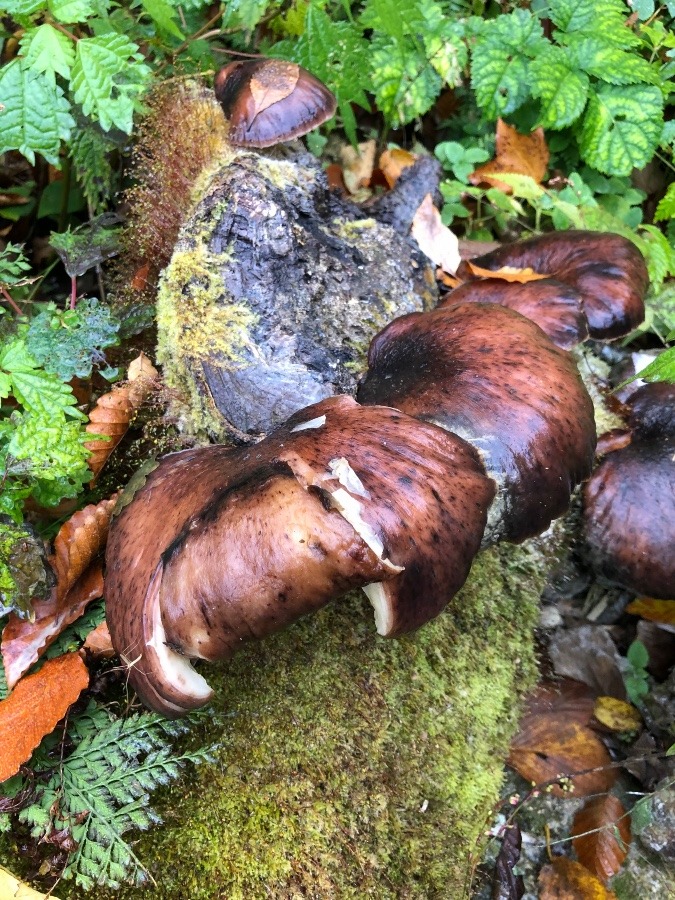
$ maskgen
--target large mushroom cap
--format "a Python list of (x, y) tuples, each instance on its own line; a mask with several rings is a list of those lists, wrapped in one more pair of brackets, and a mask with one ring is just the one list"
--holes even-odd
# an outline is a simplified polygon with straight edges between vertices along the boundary
[(610, 453), (603, 459), (584, 489), (584, 512), (586, 537), (592, 565), (600, 575), (637, 593), (663, 599), (675, 599), (675, 386), (668, 384), (648, 384), (638, 390), (631, 399), (631, 413), (629, 419), (633, 432), (630, 445)]
[(450, 293), (438, 306), (443, 307), (470, 302), (493, 303), (513, 309), (537, 324), (559, 348), (570, 349), (582, 342), (588, 337), (588, 325), (582, 309), (582, 297), (576, 289), (552, 278), (535, 280), (524, 284), (493, 278), (464, 283)]
[(345, 396), (331, 398), (295, 414), (283, 427), (253, 448), (231, 451), (219, 446), (168, 456), (113, 525), (108, 545), (107, 608), (112, 641), (130, 665), (129, 679), (145, 703), (171, 716), (207, 702), (209, 686), (189, 665), (190, 657), (227, 658), (242, 642), (277, 630), (356, 586), (364, 587), (375, 609), (378, 631), (389, 636), (415, 628), (437, 615), (465, 580), (480, 543), (494, 488), (473, 448), (455, 436), (389, 408), (362, 408)]
[(413, 416), (433, 422), (471, 442), (479, 451), (489, 473), (501, 488), (489, 516), (485, 542), (503, 538), (517, 542), (542, 531), (567, 508), (572, 488), (590, 473), (595, 445), (595, 428), (592, 404), (569, 354), (556, 348), (537, 325), (510, 309), (489, 304), (472, 303), (439, 308), (427, 313), (415, 313), (399, 318), (375, 337), (369, 350), (369, 369), (358, 391), (359, 402), (391, 405)]
[(218, 72), (214, 81), (215, 94), (229, 122), (229, 139), (232, 144), (246, 147), (263, 148), (299, 137), (331, 118), (335, 114), (336, 99), (326, 86), (305, 69), (294, 63), (276, 59), (257, 59), (231, 63)]
[[(573, 230), (562, 233), (552, 233), (506, 245), (471, 261), (482, 268), (496, 270), (506, 266), (521, 268), (531, 268), (539, 274), (545, 274), (577, 289), (583, 297), (583, 308), (588, 321), (590, 337), (601, 339), (615, 338), (628, 333), (641, 323), (644, 317), (644, 298), (648, 285), (648, 274), (642, 254), (629, 240), (617, 234)], [(463, 278), (474, 278), (467, 264), (463, 264), (457, 272)]]

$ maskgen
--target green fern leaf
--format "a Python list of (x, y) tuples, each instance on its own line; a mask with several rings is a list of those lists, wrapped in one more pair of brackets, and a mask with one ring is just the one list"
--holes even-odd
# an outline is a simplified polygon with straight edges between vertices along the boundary
[(142, 62), (143, 58), (137, 45), (123, 35), (111, 33), (91, 38), (79, 39), (77, 46), (76, 59), (73, 67), (71, 83), (75, 101), (82, 105), (83, 113), (97, 120), (105, 132), (115, 126), (126, 133), (131, 132), (134, 107), (134, 99), (143, 91), (150, 72), (149, 68)]
[[(96, 13), (102, 13), (99, 4), (95, 4), (87, 0), (48, 0), (48, 7), (55, 19), (66, 24), (83, 22)], [(103, 10), (107, 9), (107, 3), (103, 3)]]
[(661, 286), (667, 277), (675, 274), (675, 251), (664, 234), (655, 225), (643, 225), (641, 229), (646, 246), (643, 252), (645, 256), (651, 284), (655, 291)]
[(530, 72), (532, 79), (531, 89), (533, 96), (540, 100), (541, 111), (538, 124), (544, 128), (557, 130), (567, 127), (579, 118), (586, 105), (589, 87), (589, 80), (586, 74), (579, 71), (563, 48), (550, 45), (530, 63)]
[(527, 10), (517, 9), (513, 13), (500, 16), (485, 23), (478, 38), (472, 55), (471, 68), (471, 83), (476, 95), (477, 102), (487, 117), (492, 119), (514, 112), (530, 98), (530, 61), (549, 46), (543, 35), (542, 27), (537, 18)]
[(75, 123), (70, 113), (70, 106), (61, 89), (42, 74), (24, 67), (21, 59), (17, 58), (0, 70), (0, 95), (2, 102), (0, 113), (0, 153), (10, 150), (18, 150), (34, 165), (36, 152), (55, 166), (59, 165), (58, 155), (62, 140), (67, 140)]
[(617, 85), (624, 84), (648, 83), (657, 84), (660, 79), (657, 70), (640, 56), (612, 44), (601, 37), (585, 37), (569, 42), (567, 47), (573, 66), (605, 82)]
[(110, 197), (113, 192), (114, 173), (110, 161), (110, 153), (117, 147), (97, 126), (92, 125), (78, 130), (71, 141), (69, 147), (77, 180), (82, 188), (85, 197), (90, 204), (95, 214), (101, 213), (107, 206)]
[(582, 156), (587, 163), (601, 172), (616, 175), (628, 175), (633, 168), (641, 168), (650, 160), (659, 143), (663, 126), (663, 100), (661, 92), (657, 87), (638, 85), (619, 87), (602, 85), (597, 92), (591, 91), (586, 114), (578, 132), (579, 145)]
[(55, 84), (55, 77), (57, 73), (68, 81), (75, 57), (75, 48), (73, 43), (66, 35), (56, 30), (51, 24), (43, 24), (36, 28), (28, 29), (22, 38), (20, 44), (25, 66), (36, 72), (44, 74), (49, 80), (51, 84)]
[(675, 218), (675, 182), (672, 182), (669, 186), (664, 196), (660, 201), (656, 209), (654, 216), (654, 221), (658, 221)]

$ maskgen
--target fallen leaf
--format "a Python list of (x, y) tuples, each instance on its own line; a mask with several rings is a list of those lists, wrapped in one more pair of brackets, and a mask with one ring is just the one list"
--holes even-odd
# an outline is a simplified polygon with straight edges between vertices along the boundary
[(511, 745), (508, 762), (522, 776), (537, 785), (552, 782), (561, 777), (568, 779), (573, 792), (555, 785), (551, 791), (558, 796), (584, 796), (609, 790), (616, 778), (616, 772), (611, 767), (611, 759), (605, 746), (588, 726), (592, 714), (593, 702), (581, 685), (567, 681), (570, 686), (567, 694), (564, 688), (556, 694), (554, 685), (546, 684), (539, 688), (529, 702), (527, 711), (521, 720), (520, 729)]
[(553, 635), (549, 645), (548, 652), (556, 674), (580, 681), (590, 686), (595, 695), (606, 695), (626, 699), (625, 686), (621, 669), (622, 661), (612, 637), (610, 626), (590, 625), (582, 625), (578, 627), (560, 630)]
[(574, 848), (580, 863), (604, 883), (619, 871), (627, 855), (631, 837), (630, 820), (620, 800), (611, 794), (590, 799), (574, 816), (571, 833)]
[(427, 194), (414, 215), (411, 233), (421, 250), (435, 265), (440, 266), (443, 271), (454, 275), (459, 265), (460, 261), (457, 237), (442, 222), (439, 210), (434, 206), (431, 194)]
[(100, 563), (94, 563), (81, 577), (67, 594), (59, 600), (54, 590), (50, 599), (35, 603), (35, 622), (30, 622), (20, 619), (14, 614), (10, 616), (2, 633), (1, 647), (3, 663), (8, 687), (12, 689), (27, 670), (39, 659), (65, 628), (81, 616), (90, 602), (103, 596), (103, 582), (102, 567)]
[(642, 718), (638, 710), (628, 702), (607, 696), (601, 696), (597, 698), (594, 710), (594, 716), (599, 722), (612, 731), (619, 733), (635, 732), (642, 728)]
[(3, 867), (0, 867), (0, 897), (3, 900), (44, 900), (48, 897), (52, 900), (60, 900), (51, 892), (47, 895), (34, 890), (30, 886), (19, 880)]
[(545, 176), (550, 154), (546, 143), (543, 129), (539, 128), (529, 134), (522, 134), (502, 120), (498, 118), (496, 133), (496, 150), (494, 159), (478, 167), (469, 177), (470, 182), (475, 185), (486, 183), (508, 194), (512, 193), (513, 188), (498, 179), (500, 173), (527, 175), (540, 184)]
[(89, 633), (83, 646), (94, 658), (112, 658), (115, 654), (107, 623), (105, 620)]
[(632, 614), (651, 621), (664, 625), (675, 626), (675, 600), (660, 600), (649, 598), (641, 598), (633, 601), (626, 607), (626, 611)]
[(606, 888), (601, 881), (580, 864), (565, 857), (556, 857), (552, 863), (543, 867), (538, 876), (539, 900), (617, 900), (616, 894)]
[[(88, 463), (93, 475), (93, 480), (97, 477), (108, 458), (127, 432), (131, 418), (151, 390), (158, 373), (143, 354), (130, 364), (128, 382), (115, 388), (110, 392), (100, 397), (89, 415), (90, 422), (86, 425), (86, 431), (92, 434), (104, 436), (108, 439), (97, 439), (86, 442), (85, 447), (91, 451)], [(137, 370), (131, 369), (140, 360)], [(131, 377), (134, 370), (136, 377)]]
[(45, 735), (51, 733), (70, 706), (89, 684), (89, 676), (86, 666), (78, 653), (69, 653), (47, 661), (39, 671), (22, 679), (9, 696), (0, 703), (0, 783), (16, 773)]
[(356, 194), (360, 189), (369, 186), (374, 167), (376, 151), (376, 141), (373, 139), (359, 144), (357, 149), (348, 144), (342, 148), (340, 152), (343, 172), (343, 178), (348, 191), (352, 194)]
[(403, 149), (397, 148), (383, 151), (380, 157), (379, 166), (384, 176), (389, 187), (392, 188), (398, 179), (403, 169), (413, 165), (417, 159), (417, 155)]
[(453, 289), (453, 290), (463, 284), (462, 280), (453, 275), (450, 275), (443, 271), (443, 269), (439, 267), (436, 271), (436, 279), (442, 283), (446, 287)]
[(537, 273), (530, 267), (521, 269), (510, 266), (505, 266), (497, 270), (484, 269), (468, 260), (467, 264), (472, 273), (479, 277), (500, 279), (507, 282), (517, 282), (523, 284), (533, 281), (549, 278), (549, 275)]
[(117, 500), (117, 493), (97, 504), (91, 504), (78, 511), (61, 527), (54, 541), (54, 552), (50, 561), (57, 578), (57, 598), (62, 599), (105, 546), (113, 510)]
[(523, 876), (514, 871), (520, 859), (522, 838), (519, 826), (515, 823), (506, 828), (503, 834), (501, 848), (495, 862), (491, 893), (493, 900), (521, 900), (525, 892)]
[(343, 176), (342, 167), (337, 163), (330, 163), (324, 171), (327, 179), (329, 188), (333, 190), (338, 190), (346, 194), (347, 190)]
[(261, 68), (251, 79), (249, 87), (255, 107), (254, 117), (274, 104), (284, 99), (292, 93), (296, 86), (299, 78), (299, 68), (297, 64), (280, 60), (272, 60), (270, 64)]
[(150, 270), (150, 263), (145, 263), (138, 268), (131, 279), (130, 285), (133, 290), (139, 292), (144, 290), (148, 284), (148, 278)]

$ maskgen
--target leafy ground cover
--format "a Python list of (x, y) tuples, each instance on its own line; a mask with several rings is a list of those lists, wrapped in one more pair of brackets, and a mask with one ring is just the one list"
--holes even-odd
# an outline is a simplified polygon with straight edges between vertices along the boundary
[[(465, 241), (503, 241), (546, 230), (581, 228), (622, 233), (636, 244), (646, 258), (652, 285), (645, 324), (624, 342), (629, 349), (659, 352), (646, 374), (654, 380), (675, 380), (675, 288), (675, 132), (672, 91), (675, 68), (675, 4), (616, 0), (538, 0), (521, 4), (484, 3), (479, 0), (272, 0), (238, 0), (218, 6), (198, 0), (152, 0), (115, 4), (102, 0), (4, 0), (0, 70), (0, 295), (0, 602), (3, 615), (3, 696), (41, 674), (55, 697), (72, 676), (52, 676), (45, 659), (68, 659), (104, 621), (99, 569), (111, 494), (149, 457), (181, 446), (182, 436), (165, 416), (161, 381), (141, 351), (151, 354), (157, 261), (171, 248), (179, 222), (170, 220), (204, 161), (190, 146), (213, 154), (219, 138), (160, 119), (163, 92), (194, 78), (210, 85), (215, 71), (238, 54), (260, 53), (299, 62), (328, 84), (337, 97), (337, 117), (306, 139), (337, 187), (364, 201), (387, 189), (403, 166), (422, 153), (434, 154), (444, 169), (442, 221)], [(181, 729), (127, 706), (122, 671), (106, 658), (105, 640), (87, 651), (91, 670), (81, 691), (51, 709), (33, 743), (10, 754), (0, 805), (0, 824), (52, 849), (34, 868), (47, 878), (75, 876), (82, 887), (142, 880), (146, 874), (128, 839), (128, 831), (152, 825), (149, 793), (177, 776), (182, 763), (206, 759), (210, 749), (170, 750)], [(627, 698), (646, 722), (649, 698), (668, 672), (652, 664), (657, 642), (636, 641), (637, 608), (617, 643)], [(584, 811), (572, 834), (605, 833), (627, 818), (612, 802)], [(615, 863), (597, 872), (598, 848), (576, 850), (593, 877), (612, 877), (623, 863), (624, 834), (612, 850)], [(152, 207), (143, 191), (152, 180), (163, 182), (167, 206)], [(601, 753), (585, 731), (591, 719), (587, 699), (580, 703), (578, 733), (588, 746)], [(28, 710), (15, 700), (4, 722), (24, 729)], [(634, 832), (649, 828), (645, 803), (633, 808)], [(666, 749), (668, 731), (650, 728), (656, 755)], [(557, 785), (557, 772), (527, 772), (527, 780)], [(668, 609), (655, 612), (657, 625), (673, 626)], [(542, 739), (548, 753), (558, 724), (554, 720)], [(668, 772), (660, 768), (661, 780), (645, 781), (649, 798)], [(569, 880), (580, 875), (567, 870), (542, 876)], [(608, 730), (632, 737), (638, 727)]]

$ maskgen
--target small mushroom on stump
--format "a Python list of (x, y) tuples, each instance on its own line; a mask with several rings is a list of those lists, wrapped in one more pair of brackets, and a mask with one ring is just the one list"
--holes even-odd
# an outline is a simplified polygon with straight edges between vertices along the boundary
[(214, 82), (215, 94), (229, 122), (229, 140), (234, 146), (264, 148), (300, 137), (329, 119), (336, 113), (336, 99), (329, 89), (313, 75), (295, 63), (269, 58), (232, 62), (217, 73)]
[(606, 455), (584, 488), (584, 516), (586, 539), (593, 568), (604, 578), (639, 594), (662, 599), (675, 599), (675, 385), (661, 383), (645, 384), (630, 397), (629, 423), (631, 430), (630, 443)]

